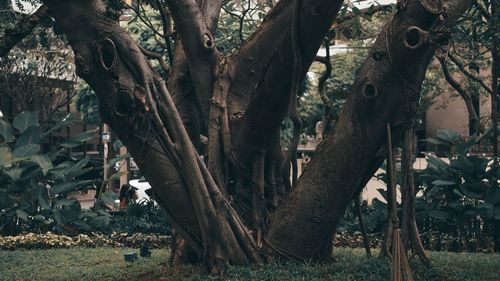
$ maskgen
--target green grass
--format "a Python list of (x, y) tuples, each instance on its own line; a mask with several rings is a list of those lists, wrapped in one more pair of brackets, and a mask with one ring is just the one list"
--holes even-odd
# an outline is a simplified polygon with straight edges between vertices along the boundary
[[(139, 258), (138, 262), (126, 263), (123, 259), (123, 254), (132, 249), (100, 248), (71, 248), (71, 249), (0, 251), (0, 280), (144, 280), (189, 280), (193, 281), (204, 280), (260, 280), (293, 281), (297, 280), (382, 281), (389, 280), (389, 272), (387, 263), (383, 260), (365, 258), (363, 249), (336, 249), (337, 262), (318, 265), (300, 263), (278, 262), (272, 262), (268, 264), (243, 267), (230, 267), (220, 276), (206, 276), (200, 273), (197, 268), (191, 267), (173, 270), (165, 265), (168, 258), (168, 250), (154, 250), (152, 258), (148, 259)], [(417, 260), (412, 262), (416, 279), (420, 281), (500, 281), (500, 255), (486, 254), (456, 253), (440, 253), (434, 252), (430, 254), (434, 265), (431, 269), (421, 266)]]

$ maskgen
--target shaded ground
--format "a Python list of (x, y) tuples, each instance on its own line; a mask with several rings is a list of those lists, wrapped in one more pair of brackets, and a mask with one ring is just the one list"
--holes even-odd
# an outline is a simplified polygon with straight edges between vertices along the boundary
[[(68, 249), (37, 250), (0, 251), (0, 280), (133, 280), (192, 280), (258, 280), (293, 281), (297, 280), (384, 281), (388, 280), (388, 268), (386, 262), (377, 258), (369, 260), (365, 257), (363, 249), (354, 249), (342, 248), (336, 250), (337, 262), (320, 265), (274, 262), (264, 265), (256, 265), (248, 267), (231, 267), (220, 277), (199, 275), (197, 268), (189, 267), (174, 271), (165, 265), (168, 258), (168, 250), (153, 250), (152, 258), (147, 259), (141, 258), (135, 263), (126, 263), (123, 259), (123, 253), (134, 251), (138, 252), (138, 249), (100, 248), (76, 248)], [(445, 280), (454, 281), (500, 281), (500, 255), (488, 254), (454, 253), (434, 252), (431, 255), (435, 268), (428, 269), (421, 266), (418, 261), (414, 261), (413, 266), (416, 270), (416, 280), (437, 281)]]

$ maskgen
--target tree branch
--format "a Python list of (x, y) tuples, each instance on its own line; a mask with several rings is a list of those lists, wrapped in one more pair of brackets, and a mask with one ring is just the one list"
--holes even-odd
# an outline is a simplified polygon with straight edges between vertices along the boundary
[[(234, 125), (240, 127), (238, 134), (233, 136), (235, 143), (235, 152), (242, 166), (250, 167), (254, 155), (259, 151), (270, 148), (272, 144), (273, 136), (280, 125), (286, 113), (289, 105), (294, 57), (292, 39), (292, 15), (294, 0), (282, 0), (275, 5), (259, 28), (245, 43), (235, 57), (234, 76), (230, 91), (230, 97), (231, 103), (229, 115)], [(325, 35), (330, 28), (332, 19), (336, 16), (342, 4), (342, 0), (323, 0), (319, 1), (307, 0), (302, 0), (300, 4), (298, 34), (302, 60), (299, 78), (302, 81)]]
[(486, 85), (482, 79), (473, 74), (465, 68), (465, 67), (455, 56), (450, 53), (447, 54), (447, 55), (454, 64), (458, 67), (461, 72), (474, 81), (478, 83), (490, 94), (494, 93), (493, 92), (491, 88)]
[(0, 57), (3, 57), (7, 55), (13, 47), (31, 33), (36, 26), (49, 15), (49, 10), (46, 5), (42, 5), (37, 11), (28, 17), (24, 18), (18, 22), (15, 26), (5, 31), (5, 35), (0, 39)]
[[(209, 24), (212, 19), (203, 14), (198, 3), (194, 0), (167, 0), (168, 6), (180, 35), (184, 51), (186, 55), (189, 66), (190, 74), (196, 93), (197, 100), (202, 112), (202, 116), (208, 116), (209, 100), (212, 95), (212, 89), (214, 78), (214, 69), (219, 53), (216, 48), (215, 43), (215, 38)], [(214, 8), (218, 3), (215, 5), (206, 1), (202, 3), (208, 11), (216, 10), (220, 12), (220, 8)]]
[(462, 98), (466, 106), (468, 113), (469, 117), (469, 121), (475, 129), (474, 131), (477, 131), (484, 134), (484, 128), (479, 122), (479, 118), (477, 113), (472, 103), (472, 99), (465, 89), (461, 86), (459, 82), (454, 79), (450, 73), (448, 68), (446, 64), (446, 57), (442, 54), (438, 54), (440, 55), (436, 55), (441, 65), (442, 71), (445, 78), (449, 85), (453, 87), (459, 94)]

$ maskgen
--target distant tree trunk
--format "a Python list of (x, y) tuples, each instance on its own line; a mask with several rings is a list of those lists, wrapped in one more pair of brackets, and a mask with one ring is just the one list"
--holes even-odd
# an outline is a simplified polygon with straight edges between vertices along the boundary
[[(167, 84), (154, 72), (137, 44), (119, 27), (115, 13), (100, 0), (78, 1), (45, 0), (56, 21), (66, 35), (74, 52), (78, 75), (85, 79), (98, 95), (102, 119), (113, 128), (136, 161), (153, 188), (156, 198), (168, 215), (169, 220), (189, 246), (201, 255), (208, 268), (216, 271), (226, 264), (243, 264), (262, 261), (263, 254), (299, 260), (324, 260), (331, 256), (332, 236), (346, 207), (374, 173), (384, 155), (386, 123), (390, 123), (394, 130), (394, 138), (399, 139), (415, 112), (424, 75), (444, 23), (440, 8), (410, 0), (402, 6), (378, 37), (353, 86), (351, 94), (333, 131), (319, 147), (315, 156), (289, 196), (274, 197), (288, 178), (283, 178), (280, 167), (284, 165), (279, 146), (279, 129), (291, 102), (291, 77), (302, 80), (341, 5), (341, 0), (281, 0), (270, 12), (256, 33), (250, 37), (236, 54), (225, 57), (218, 52), (213, 34), (222, 1), (167, 0), (181, 39), (176, 44), (171, 79)], [(470, 3), (466, 0), (454, 0), (448, 7), (449, 19), (464, 10)], [(293, 76), (297, 48), (302, 62)]]

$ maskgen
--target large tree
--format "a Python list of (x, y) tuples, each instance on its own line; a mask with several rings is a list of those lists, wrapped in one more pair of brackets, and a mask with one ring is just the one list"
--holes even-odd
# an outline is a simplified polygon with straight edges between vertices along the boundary
[[(297, 181), (287, 173), (293, 165), (296, 147), (290, 146), (287, 155), (283, 155), (279, 140), (280, 124), (287, 115), (294, 121), (295, 131), (299, 132), (300, 124), (296, 112), (296, 97), (298, 88), (342, 4), (341, 0), (281, 0), (273, 6), (256, 32), (234, 54), (228, 55), (219, 52), (214, 34), (223, 0), (176, 0), (154, 1), (173, 17), (178, 36), (173, 53), (172, 68), (167, 82), (154, 71), (141, 48), (119, 25), (117, 13), (101, 0), (44, 0), (42, 9), (47, 9), (67, 38), (75, 54), (76, 73), (88, 82), (98, 96), (102, 120), (111, 126), (125, 144), (154, 190), (156, 197), (184, 242), (178, 251), (197, 253), (209, 268), (216, 269), (226, 264), (243, 264), (262, 261), (267, 255), (298, 260), (325, 260), (331, 255), (332, 235), (347, 205), (366, 183), (384, 159), (387, 139), (386, 128), (390, 124), (394, 143), (400, 142), (404, 130), (410, 125), (416, 110), (421, 86), (426, 69), (438, 45), (444, 43), (448, 36), (447, 28), (471, 4), (472, 0), (450, 0), (445, 2), (429, 0), (406, 0), (398, 3), (398, 10), (380, 33), (353, 83), (350, 95), (336, 125), (318, 148), (316, 154), (301, 177)], [(23, 37), (13, 31), (10, 36)]]

